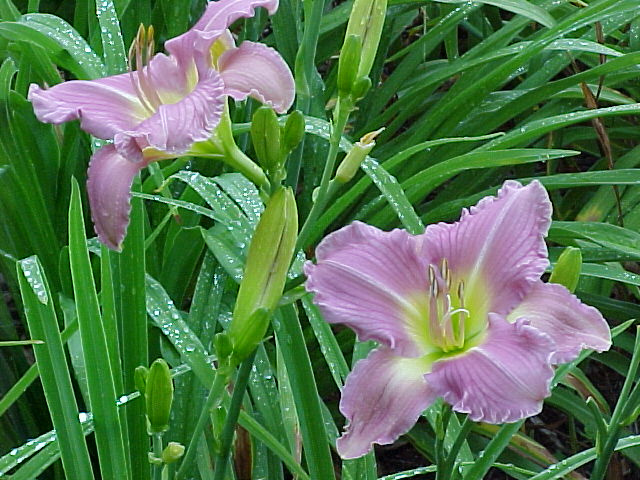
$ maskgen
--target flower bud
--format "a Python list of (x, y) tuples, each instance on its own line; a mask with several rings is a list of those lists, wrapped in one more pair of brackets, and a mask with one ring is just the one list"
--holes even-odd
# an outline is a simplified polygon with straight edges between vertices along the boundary
[(248, 253), (243, 278), (239, 289), (231, 324), (228, 331), (234, 350), (234, 360), (240, 361), (247, 357), (263, 338), (267, 328), (269, 314), (274, 311), (282, 294), (295, 246), (298, 226), (297, 210), (293, 191), (289, 188), (281, 188), (270, 198), (257, 226)]
[(358, 72), (360, 62), (362, 46), (362, 40), (360, 36), (354, 34), (346, 36), (339, 58), (337, 82), (338, 90), (341, 95), (349, 95), (358, 79), (359, 79)]
[(146, 387), (146, 383), (148, 375), (149, 370), (144, 366), (137, 366), (134, 372), (134, 384), (136, 388), (140, 393), (144, 395)]
[(554, 267), (549, 282), (563, 285), (572, 293), (575, 291), (580, 277), (582, 262), (582, 256), (580, 248), (571, 247), (567, 247), (562, 253)]
[(352, 96), (354, 100), (357, 100), (364, 97), (367, 92), (371, 87), (372, 83), (369, 77), (360, 77), (353, 86), (352, 91)]
[(303, 138), (305, 133), (305, 122), (304, 115), (299, 111), (295, 109), (288, 117), (283, 130), (282, 139), (282, 144), (285, 154), (289, 153), (299, 145)]
[(335, 176), (335, 180), (341, 183), (347, 183), (354, 177), (361, 164), (375, 145), (375, 139), (385, 128), (380, 129), (366, 134), (357, 142), (353, 146), (339, 165)]
[(387, 4), (387, 0), (355, 0), (351, 12), (345, 36), (345, 43), (350, 36), (354, 35), (360, 38), (361, 42), (361, 54), (358, 64), (357, 78), (367, 77), (371, 70), (376, 55), (381, 34), (385, 19)]
[(222, 362), (230, 356), (233, 350), (233, 346), (227, 332), (221, 332), (216, 334), (214, 338), (214, 343), (215, 349), (219, 362)]
[(162, 459), (163, 463), (168, 464), (174, 463), (180, 459), (184, 455), (185, 447), (181, 444), (177, 442), (169, 442), (165, 448), (162, 453)]
[(173, 385), (169, 368), (166, 362), (162, 359), (156, 359), (150, 367), (146, 382), (145, 394), (146, 402), (146, 410), (148, 421), (148, 428), (150, 433), (161, 433), (167, 430), (168, 426), (171, 407), (173, 399)]
[(261, 106), (253, 115), (251, 126), (251, 137), (254, 148), (260, 164), (265, 170), (272, 171), (278, 167), (282, 160), (282, 155), (280, 139), (280, 128), (275, 111), (271, 107)]

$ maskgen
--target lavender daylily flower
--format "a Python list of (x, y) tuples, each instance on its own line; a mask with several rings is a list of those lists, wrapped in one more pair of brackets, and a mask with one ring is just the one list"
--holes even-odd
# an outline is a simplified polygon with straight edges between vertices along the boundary
[(83, 130), (101, 139), (112, 139), (113, 143), (103, 147), (93, 155), (88, 172), (88, 191), (95, 228), (100, 240), (112, 249), (120, 249), (129, 220), (131, 183), (136, 174), (151, 162), (188, 154), (193, 144), (208, 140), (221, 119), (227, 95), (239, 101), (251, 96), (283, 113), (291, 106), (294, 96), (294, 81), (289, 68), (276, 51), (262, 44), (246, 41), (237, 48), (228, 28), (238, 18), (254, 16), (255, 7), (265, 7), (271, 14), (278, 8), (278, 0), (222, 0), (208, 3), (205, 13), (192, 29), (164, 44), (169, 55), (158, 53), (141, 65), (145, 53), (138, 50), (136, 71), (90, 81), (77, 80), (66, 82), (44, 90), (32, 84), (28, 96), (40, 121), (57, 124), (79, 118)]
[(549, 263), (544, 238), (550, 226), (552, 207), (545, 189), (537, 180), (526, 186), (508, 180), (494, 197), (486, 197), (469, 210), (464, 210), (458, 223), (430, 225), (422, 235), (412, 236), (401, 229), (385, 232), (357, 221), (326, 237), (316, 249), (317, 264), (306, 263), (307, 287), (328, 323), (343, 323), (355, 330), (360, 340), (375, 340), (380, 345), (365, 359), (357, 362), (344, 387), (339, 408), (349, 422), (344, 434), (337, 441), (337, 450), (343, 458), (357, 458), (371, 449), (373, 443), (388, 444), (410, 429), (424, 410), (439, 396), (473, 420), (494, 423), (512, 422), (541, 412), (543, 399), (549, 395), (554, 365), (574, 359), (583, 348), (606, 351), (611, 345), (610, 329), (598, 310), (582, 303), (563, 286), (541, 282), (540, 277)]

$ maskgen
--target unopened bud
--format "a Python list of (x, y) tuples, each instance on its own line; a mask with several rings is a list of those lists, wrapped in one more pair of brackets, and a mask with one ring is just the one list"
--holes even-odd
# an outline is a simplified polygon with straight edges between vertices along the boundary
[(369, 77), (360, 77), (357, 82), (353, 85), (352, 92), (352, 96), (354, 100), (357, 100), (364, 97), (367, 92), (371, 87), (372, 83)]
[(223, 361), (228, 358), (231, 354), (233, 350), (233, 346), (230, 338), (227, 332), (221, 332), (216, 334), (214, 338), (214, 344), (217, 356), (219, 361)]
[(137, 366), (134, 372), (134, 383), (136, 388), (141, 394), (145, 393), (147, 379), (149, 370), (144, 366)]
[(251, 137), (254, 148), (260, 164), (265, 170), (272, 171), (277, 168), (282, 159), (281, 145), (280, 140), (280, 128), (275, 111), (271, 107), (262, 106), (253, 115), (251, 126)]
[(361, 164), (373, 148), (375, 145), (375, 139), (385, 128), (380, 129), (366, 134), (357, 142), (356, 142), (340, 164), (337, 170), (335, 177), (336, 181), (343, 183), (349, 182), (355, 175)]
[(360, 62), (362, 47), (362, 40), (360, 36), (354, 34), (346, 36), (339, 58), (337, 84), (339, 92), (343, 95), (349, 95), (358, 79), (359, 79), (358, 72)]
[(263, 338), (267, 328), (269, 314), (274, 311), (282, 294), (294, 250), (298, 227), (297, 209), (293, 191), (289, 188), (281, 188), (270, 198), (257, 226), (248, 253), (243, 278), (241, 283), (228, 333), (234, 348), (234, 358), (238, 361), (243, 360)]
[(184, 455), (185, 447), (181, 444), (177, 442), (169, 442), (165, 448), (162, 453), (162, 459), (163, 463), (168, 464), (174, 463), (180, 459)]
[(282, 139), (282, 144), (285, 154), (289, 153), (299, 145), (303, 138), (305, 133), (305, 119), (303, 114), (299, 111), (295, 109), (288, 117), (283, 130)]
[(358, 63), (358, 67), (357, 78), (368, 77), (374, 62), (386, 15), (387, 0), (355, 0), (351, 12), (348, 23), (345, 39), (352, 35), (358, 36), (361, 41), (361, 56)]
[(173, 385), (169, 368), (166, 362), (162, 359), (156, 359), (151, 366), (147, 377), (145, 393), (148, 424), (150, 433), (160, 433), (166, 431), (168, 427), (170, 412), (173, 399)]
[(564, 285), (570, 292), (574, 292), (577, 286), (581, 272), (582, 260), (581, 250), (579, 248), (571, 247), (567, 247), (562, 253), (554, 267), (550, 277), (549, 282)]

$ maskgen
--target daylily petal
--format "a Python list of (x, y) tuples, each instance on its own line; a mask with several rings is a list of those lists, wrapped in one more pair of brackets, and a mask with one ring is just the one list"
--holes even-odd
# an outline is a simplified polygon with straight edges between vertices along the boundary
[(395, 356), (391, 350), (381, 346), (369, 354), (366, 359), (358, 361), (348, 377), (342, 393), (340, 410), (349, 422), (344, 433), (335, 444), (341, 457), (347, 459), (362, 456), (371, 449), (373, 443), (384, 444), (392, 443), (401, 435), (407, 432), (417, 420), (422, 412), (433, 402), (435, 396), (423, 378), (429, 364), (421, 359), (408, 359)]
[(149, 115), (137, 97), (132, 81), (131, 75), (138, 75), (127, 73), (90, 81), (82, 80), (67, 81), (44, 90), (34, 83), (30, 86), (28, 98), (33, 104), (35, 114), (40, 121), (49, 123), (60, 124), (71, 120), (80, 119), (82, 129), (99, 138), (106, 139), (112, 138), (119, 131), (132, 129)]
[(342, 323), (355, 330), (361, 340), (373, 339), (396, 350), (398, 355), (415, 356), (425, 353), (417, 342), (427, 333), (414, 330), (424, 324), (414, 326), (410, 320), (420, 314), (409, 315), (414, 307), (410, 302), (410, 295), (425, 288), (427, 267), (416, 254), (414, 238), (401, 229), (385, 232), (360, 222), (355, 222), (325, 237), (316, 250), (317, 265), (307, 262), (304, 269), (307, 276), (306, 289), (315, 293), (314, 303), (319, 307), (327, 321), (331, 323)]
[(156, 113), (141, 123), (132, 131), (117, 133), (114, 138), (114, 143), (119, 153), (133, 160), (140, 160), (142, 154), (135, 155), (135, 151), (141, 151), (148, 147), (170, 154), (177, 155), (183, 153), (195, 142), (207, 140), (218, 123), (224, 109), (223, 82), (218, 72), (211, 69), (206, 72), (206, 76), (201, 78), (193, 91), (176, 103), (160, 105)]
[(199, 65), (204, 56), (208, 62), (210, 54), (209, 50), (214, 41), (235, 21), (241, 18), (254, 16), (256, 7), (265, 7), (271, 15), (278, 9), (278, 0), (220, 0), (213, 2), (209, 2), (204, 14), (192, 28), (183, 34), (165, 42), (165, 49), (183, 62), (189, 62), (194, 58)]
[(516, 307), (509, 315), (507, 319), (511, 322), (521, 318), (529, 321), (531, 326), (547, 334), (555, 342), (555, 350), (551, 358), (551, 363), (564, 363), (575, 359), (582, 349), (587, 348), (601, 352), (609, 349), (611, 344), (611, 336), (609, 326), (598, 310), (581, 302), (576, 296), (571, 294), (564, 286), (556, 284), (538, 282), (531, 288), (521, 304)]
[(163, 104), (177, 103), (180, 99), (189, 94), (194, 87), (198, 79), (195, 69), (191, 71), (185, 71), (183, 65), (179, 64), (176, 58), (161, 53), (157, 53), (150, 59), (148, 64), (144, 69), (145, 73), (149, 76), (151, 84), (156, 91)]
[(225, 84), (225, 93), (237, 100), (244, 100), (248, 95), (263, 103), (271, 106), (279, 113), (285, 113), (292, 104), (295, 96), (295, 88), (293, 76), (286, 63), (277, 51), (263, 44), (246, 41), (237, 48), (228, 50), (220, 57), (218, 65)]
[(106, 145), (95, 152), (91, 159), (88, 171), (87, 189), (91, 208), (91, 213), (97, 235), (102, 243), (115, 250), (120, 250), (129, 221), (131, 188), (134, 176), (150, 162), (131, 162), (120, 155), (116, 150), (114, 145)]
[(460, 355), (435, 362), (431, 372), (426, 375), (426, 380), (436, 394), (443, 397), (456, 411), (469, 414), (470, 420), (494, 423), (512, 422), (539, 413), (542, 408), (543, 399), (550, 394), (549, 385), (554, 372), (548, 361), (553, 350), (553, 343), (549, 337), (522, 321), (510, 324), (502, 316), (491, 314), (486, 340), (481, 344)]
[(428, 227), (422, 237), (424, 255), (446, 258), (453, 275), (465, 279), (465, 290), (470, 298), (475, 298), (473, 308), (479, 311), (507, 314), (524, 296), (531, 283), (538, 280), (548, 264), (546, 246), (544, 240), (550, 224), (552, 207), (545, 189), (539, 182), (535, 181), (524, 187), (516, 181), (506, 181), (496, 197), (486, 197), (469, 210), (463, 210), (461, 220), (452, 224), (439, 223)]

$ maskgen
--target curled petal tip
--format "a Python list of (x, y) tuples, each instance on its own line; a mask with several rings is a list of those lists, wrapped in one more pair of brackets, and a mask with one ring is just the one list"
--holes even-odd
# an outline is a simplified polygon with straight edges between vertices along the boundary
[(89, 165), (87, 188), (94, 227), (100, 241), (112, 250), (120, 251), (129, 224), (131, 187), (135, 175), (146, 166), (145, 162), (131, 162), (120, 155), (112, 144), (103, 147), (94, 154)]

